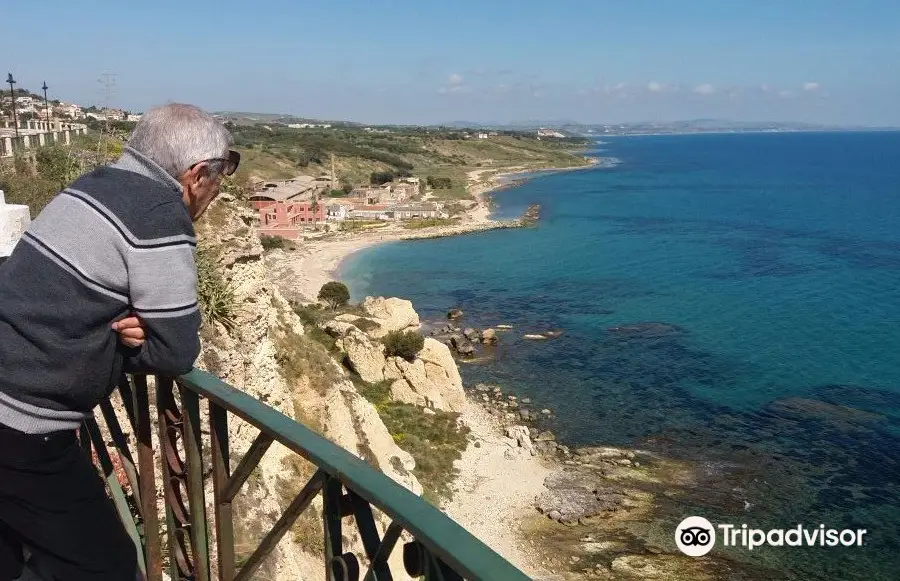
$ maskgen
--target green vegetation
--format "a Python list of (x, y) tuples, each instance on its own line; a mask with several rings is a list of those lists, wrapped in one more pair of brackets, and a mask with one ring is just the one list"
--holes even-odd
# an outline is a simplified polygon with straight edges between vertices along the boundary
[(349, 193), (341, 189), (331, 189), (326, 195), (330, 198), (341, 198), (346, 197)]
[[(341, 374), (332, 357), (327, 346), (307, 334), (299, 335), (284, 323), (274, 334), (274, 338), (276, 353), (276, 359), (281, 369), (283, 377), (290, 382), (303, 378), (309, 381), (310, 387), (320, 395), (324, 396), (329, 387), (341, 379)], [(334, 343), (332, 338), (331, 342), (332, 348)]]
[(437, 505), (443, 498), (450, 498), (452, 492), (449, 486), (459, 473), (454, 464), (466, 448), (469, 428), (458, 424), (458, 414), (436, 410), (433, 415), (424, 413), (422, 409), (413, 405), (392, 401), (390, 394), (390, 380), (372, 385), (357, 379), (356, 384), (359, 393), (373, 403), (397, 445), (412, 455), (417, 467), (412, 471), (423, 487), (425, 499)]
[(346, 220), (341, 223), (341, 231), (352, 231), (376, 229), (388, 226), (386, 222), (379, 220)]
[(402, 222), (402, 226), (407, 229), (420, 229), (441, 226), (452, 226), (460, 223), (460, 218), (423, 218), (421, 219), (415, 219), (405, 220)]
[(235, 326), (234, 314), (235, 304), (234, 290), (228, 281), (224, 278), (219, 270), (215, 253), (212, 249), (202, 246), (197, 249), (196, 262), (198, 277), (198, 295), (203, 322), (208, 325), (222, 324), (229, 332), (233, 330)]
[(435, 189), (450, 189), (453, 187), (453, 183), (451, 179), (446, 177), (427, 176), (426, 181), (427, 185)]
[(264, 250), (283, 249), (286, 247), (287, 240), (279, 236), (274, 236), (260, 235), (260, 241), (262, 246)]
[(333, 154), (336, 175), (346, 192), (350, 190), (350, 184), (383, 183), (389, 174), (396, 178), (411, 175), (419, 176), (425, 183), (430, 176), (434, 195), (441, 200), (466, 199), (467, 172), (480, 168), (497, 170), (513, 166), (525, 166), (536, 169), (585, 165), (584, 159), (570, 150), (586, 145), (584, 140), (538, 140), (530, 134), (503, 132), (488, 139), (467, 139), (464, 131), (429, 128), (393, 128), (369, 132), (358, 126), (340, 123), (329, 129), (310, 129), (298, 130), (274, 123), (270, 125), (258, 124), (229, 125), (243, 157), (239, 175), (264, 179), (284, 179), (301, 173), (311, 175), (330, 174)]
[(35, 150), (36, 163), (32, 163), (18, 155), (9, 163), (0, 161), (0, 188), (5, 191), (7, 203), (28, 205), (34, 218), (62, 188), (81, 174), (114, 160), (121, 152), (121, 142), (116, 138), (108, 136), (96, 137), (78, 136), (69, 147), (58, 145), (49, 145)]
[(350, 297), (350, 293), (348, 287), (343, 283), (335, 281), (331, 281), (324, 284), (321, 288), (317, 296), (318, 299), (327, 303), (333, 310), (348, 304)]
[(419, 332), (413, 331), (391, 331), (382, 340), (385, 347), (385, 354), (388, 356), (395, 356), (400, 357), (408, 361), (413, 361), (424, 346), (424, 338)]
[(393, 181), (396, 175), (392, 172), (372, 172), (370, 175), (370, 184), (376, 186), (384, 184)]

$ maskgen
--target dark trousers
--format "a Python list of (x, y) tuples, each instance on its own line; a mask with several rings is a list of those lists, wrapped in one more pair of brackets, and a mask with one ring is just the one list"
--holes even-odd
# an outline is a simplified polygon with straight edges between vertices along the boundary
[(0, 581), (10, 581), (19, 577), (23, 568), (23, 546), (31, 553), (36, 573), (45, 581), (134, 581), (138, 576), (136, 550), (105, 491), (103, 482), (86, 454), (79, 445), (75, 432), (57, 432), (49, 434), (24, 434), (0, 424)]

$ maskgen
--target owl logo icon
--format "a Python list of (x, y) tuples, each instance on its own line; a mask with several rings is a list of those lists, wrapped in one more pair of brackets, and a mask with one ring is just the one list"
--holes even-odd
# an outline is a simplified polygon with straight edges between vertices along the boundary
[(713, 525), (706, 518), (695, 516), (691, 516), (684, 519), (677, 527), (675, 533), (675, 541), (680, 551), (689, 556), (697, 557), (705, 555), (712, 549), (715, 544), (715, 530)]

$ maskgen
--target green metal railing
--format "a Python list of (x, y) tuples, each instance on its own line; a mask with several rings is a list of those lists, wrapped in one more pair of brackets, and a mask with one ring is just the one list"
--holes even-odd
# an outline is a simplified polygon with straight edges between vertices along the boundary
[[(156, 460), (152, 444), (151, 389), (145, 376), (124, 377), (117, 388), (136, 441), (136, 461), (109, 400), (100, 405), (106, 429), (128, 484), (130, 495), (122, 487), (100, 426), (93, 418), (85, 422), (83, 445), (95, 452), (113, 500), (135, 544), (141, 568), (149, 581), (161, 581), (164, 565), (172, 579), (237, 581), (252, 579), (269, 554), (318, 494), (323, 494), (323, 528), (326, 581), (384, 581), (393, 579), (388, 560), (405, 530), (414, 540), (403, 545), (403, 564), (407, 574), (433, 580), (520, 581), (528, 578), (440, 511), (350, 453), (269, 406), (198, 369), (176, 380), (157, 376), (154, 384), (166, 531), (161, 535), (157, 505)], [(277, 441), (315, 465), (316, 471), (249, 557), (240, 566), (236, 563), (233, 501), (272, 443)], [(238, 417), (259, 430), (258, 436), (233, 470), (227, 431), (229, 414)], [(209, 526), (203, 476), (211, 477), (217, 562), (211, 567)], [(361, 558), (344, 548), (344, 528), (351, 516), (365, 550)], [(209, 454), (204, 454), (201, 430), (201, 398), (208, 403)], [(371, 507), (376, 507), (391, 520), (382, 537), (379, 533)], [(166, 536), (167, 557), (163, 559), (162, 536)], [(207, 456), (212, 466), (203, 464)]]

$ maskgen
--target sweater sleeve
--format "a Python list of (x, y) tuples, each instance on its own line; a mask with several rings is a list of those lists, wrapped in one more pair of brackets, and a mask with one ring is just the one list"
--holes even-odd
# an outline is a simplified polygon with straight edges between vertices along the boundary
[(157, 208), (147, 219), (159, 224), (162, 236), (143, 246), (130, 248), (128, 257), (129, 296), (134, 313), (145, 323), (146, 340), (136, 355), (126, 358), (125, 367), (127, 371), (155, 372), (171, 375), (181, 375), (191, 370), (200, 350), (199, 331), (201, 321), (198, 305), (196, 267), (194, 253), (196, 243), (192, 224), (184, 208), (176, 204), (169, 204)]

